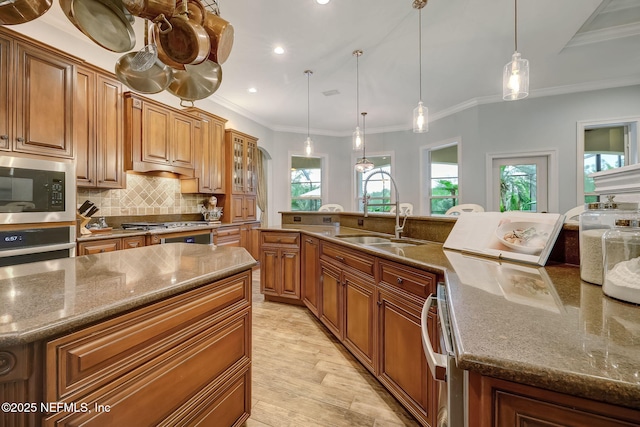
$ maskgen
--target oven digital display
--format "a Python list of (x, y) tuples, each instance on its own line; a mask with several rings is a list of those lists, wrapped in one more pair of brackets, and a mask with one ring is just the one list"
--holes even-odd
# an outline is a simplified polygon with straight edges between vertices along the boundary
[(54, 244), (69, 243), (70, 239), (69, 227), (56, 227), (52, 228), (39, 228), (19, 230), (4, 231), (0, 232), (0, 251), (28, 247), (41, 246)]

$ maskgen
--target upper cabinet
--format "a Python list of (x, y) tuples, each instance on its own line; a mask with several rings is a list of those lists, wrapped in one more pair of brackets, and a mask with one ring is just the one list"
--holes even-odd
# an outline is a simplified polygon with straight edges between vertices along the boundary
[(132, 93), (128, 91), (125, 95), (125, 169), (141, 172), (161, 171), (177, 173), (189, 177), (194, 177), (196, 151), (195, 150), (197, 137), (201, 123), (199, 119), (187, 113)]
[(77, 185), (81, 187), (100, 188), (125, 188), (125, 176), (123, 160), (124, 141), (123, 136), (123, 86), (118, 80), (90, 67), (78, 67), (76, 78), (76, 103), (74, 109), (74, 144), (77, 152), (76, 161)]
[(225, 124), (227, 120), (195, 108), (190, 108), (185, 111), (195, 116), (200, 118), (201, 122), (199, 132), (196, 132), (196, 148), (195, 179), (181, 179), (181, 191), (184, 193), (206, 193), (225, 194), (225, 140)]
[(11, 37), (5, 32), (0, 32), (0, 149), (30, 154), (67, 158), (74, 158), (72, 120), (74, 100), (74, 87), (75, 65), (71, 60), (26, 42)]
[(225, 131), (226, 169), (226, 196), (224, 200), (223, 222), (239, 222), (256, 220), (257, 165), (256, 161), (258, 153), (257, 138), (231, 129)]

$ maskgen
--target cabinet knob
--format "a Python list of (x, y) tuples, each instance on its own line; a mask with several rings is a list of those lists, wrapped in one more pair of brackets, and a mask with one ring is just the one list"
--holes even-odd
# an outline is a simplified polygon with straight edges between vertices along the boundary
[(104, 253), (105, 251), (105, 249), (100, 249), (100, 253)]
[(377, 305), (380, 306), (382, 306), (382, 302), (381, 301), (377, 301)]
[(24, 142), (24, 138), (22, 137), (17, 137), (16, 140), (21, 143)]
[(8, 135), (0, 135), (0, 140), (8, 140)]
[(341, 256), (335, 256), (336, 259), (342, 262), (344, 262), (344, 258)]
[(399, 277), (397, 279), (397, 284), (401, 284), (403, 283), (403, 279)]

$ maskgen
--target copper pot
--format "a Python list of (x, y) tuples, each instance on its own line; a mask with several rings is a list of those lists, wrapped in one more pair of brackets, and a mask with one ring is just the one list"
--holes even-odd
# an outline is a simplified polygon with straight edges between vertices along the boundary
[(160, 15), (169, 16), (173, 16), (176, 10), (176, 0), (122, 0), (124, 6), (132, 15), (146, 19), (153, 20)]
[(189, 19), (203, 26), (206, 10), (204, 6), (200, 0), (188, 0), (187, 6)]
[(212, 12), (206, 11), (203, 25), (211, 40), (211, 49), (209, 59), (219, 64), (224, 63), (228, 58), (232, 50), (234, 39), (234, 30), (232, 25), (227, 21)]
[(137, 52), (129, 52), (119, 58), (115, 65), (115, 73), (118, 80), (134, 91), (147, 94), (158, 93), (166, 89), (173, 79), (173, 72), (171, 68), (157, 60), (152, 67), (144, 71), (136, 71), (131, 68), (130, 64)]
[(18, 0), (14, 1), (10, 0), (4, 0), (0, 2), (0, 25), (12, 25), (25, 23), (33, 20), (41, 16), (50, 9), (53, 0)]
[(207, 60), (200, 64), (196, 65), (185, 65), (185, 70), (178, 70), (173, 72), (173, 79), (166, 90), (182, 100), (180, 106), (190, 106), (183, 101), (190, 101), (193, 107), (193, 101), (206, 98), (214, 93), (220, 86), (222, 79), (222, 70), (218, 63)]
[(182, 6), (180, 12), (169, 19), (172, 30), (167, 32), (160, 31), (158, 40), (164, 54), (171, 61), (181, 64), (198, 64), (207, 59), (210, 51), (210, 40), (208, 35), (204, 28), (199, 24), (188, 18), (187, 0), (183, 0)]

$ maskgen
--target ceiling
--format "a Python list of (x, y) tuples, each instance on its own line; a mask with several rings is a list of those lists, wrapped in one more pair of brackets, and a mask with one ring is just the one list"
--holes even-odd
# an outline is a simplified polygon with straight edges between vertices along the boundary
[[(310, 68), (310, 127), (313, 134), (344, 136), (351, 134), (358, 118), (356, 103), (356, 59), (351, 52), (360, 48), (364, 53), (359, 60), (360, 111), (367, 111), (366, 133), (410, 129), (413, 109), (419, 100), (418, 11), (412, 7), (412, 0), (332, 0), (326, 5), (318, 5), (315, 0), (218, 0), (222, 17), (231, 22), (235, 30), (235, 42), (229, 59), (224, 63), (222, 84), (211, 100), (275, 130), (307, 133), (307, 77), (303, 72)], [(530, 97), (628, 85), (640, 83), (640, 0), (518, 0), (518, 50), (530, 63)], [(422, 98), (433, 120), (474, 105), (490, 102), (501, 102), (502, 69), (514, 52), (514, 0), (429, 0), (422, 12)], [(58, 10), (45, 15), (42, 19), (53, 19), (59, 29), (65, 19)], [(81, 38), (85, 37), (66, 21), (67, 32)], [(275, 45), (282, 45), (286, 51), (282, 56), (272, 52)], [(249, 93), (248, 87), (257, 87), (257, 93)]]

